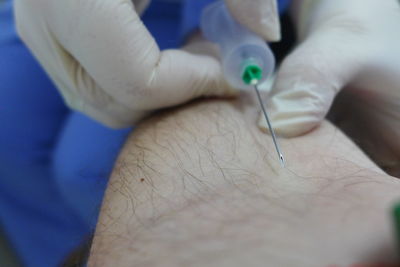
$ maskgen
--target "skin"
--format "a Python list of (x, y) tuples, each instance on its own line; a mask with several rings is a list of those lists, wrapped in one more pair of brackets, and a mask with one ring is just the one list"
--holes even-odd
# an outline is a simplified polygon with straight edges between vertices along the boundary
[(384, 173), (353, 143), (334, 126), (326, 122), (307, 135), (292, 139), (281, 139), (280, 143), (287, 162), (287, 169), (281, 169), (270, 137), (260, 132), (255, 123), (258, 112), (255, 100), (246, 94), (236, 100), (203, 100), (156, 114), (142, 123), (129, 138), (121, 153), (108, 186), (91, 251), (88, 266), (276, 266), (295, 267), (346, 266), (357, 263), (373, 264), (382, 262), (392, 264), (396, 263), (396, 244), (393, 237), (389, 213), (392, 203), (400, 198), (400, 181)]

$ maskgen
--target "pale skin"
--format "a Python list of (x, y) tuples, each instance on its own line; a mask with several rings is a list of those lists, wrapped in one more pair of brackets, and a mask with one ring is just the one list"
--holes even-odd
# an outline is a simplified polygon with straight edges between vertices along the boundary
[(102, 208), (89, 260), (89, 266), (275, 266), (295, 267), (346, 266), (357, 263), (396, 263), (396, 244), (389, 215), (392, 204), (400, 198), (400, 180), (386, 174), (364, 155), (362, 151), (334, 126), (327, 122), (308, 134), (297, 138), (280, 140), (287, 164), (286, 170), (280, 167), (270, 136), (260, 132), (255, 122), (258, 118), (257, 103), (246, 94), (235, 100), (202, 100), (157, 114), (146, 120), (134, 131), (123, 148), (110, 180)]

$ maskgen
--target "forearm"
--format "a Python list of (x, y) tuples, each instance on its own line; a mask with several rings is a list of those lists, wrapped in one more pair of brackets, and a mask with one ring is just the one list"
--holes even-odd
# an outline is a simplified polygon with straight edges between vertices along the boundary
[(213, 101), (198, 102), (157, 115), (141, 125), (126, 143), (113, 173), (105, 198), (91, 254), (89, 266), (267, 266), (320, 266), (334, 264), (377, 261), (394, 257), (394, 244), (391, 239), (390, 224), (386, 217), (387, 209), (400, 192), (400, 183), (379, 171), (347, 138), (327, 122), (309, 135), (281, 142), (288, 164), (287, 170), (280, 167), (270, 137), (259, 132), (254, 122), (257, 112), (246, 99), (241, 102)]

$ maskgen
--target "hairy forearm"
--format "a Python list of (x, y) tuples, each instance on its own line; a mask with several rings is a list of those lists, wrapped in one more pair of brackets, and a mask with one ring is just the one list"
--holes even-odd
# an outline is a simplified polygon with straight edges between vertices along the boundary
[(394, 245), (390, 234), (390, 224), (387, 218), (387, 209), (400, 192), (400, 183), (378, 170), (342, 133), (327, 123), (305, 137), (280, 141), (288, 163), (288, 169), (281, 169), (269, 136), (259, 132), (255, 125), (256, 112), (249, 99), (243, 97), (241, 102), (215, 101), (204, 101), (195, 103), (157, 115), (142, 124), (128, 140), (115, 168), (105, 198), (89, 262), (91, 266), (309, 266), (375, 261), (394, 258)]

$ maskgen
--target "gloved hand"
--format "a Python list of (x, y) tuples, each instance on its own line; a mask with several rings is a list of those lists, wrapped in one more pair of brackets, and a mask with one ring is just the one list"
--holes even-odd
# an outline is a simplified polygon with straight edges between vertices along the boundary
[[(168, 50), (161, 52), (156, 43), (138, 16), (146, 7), (149, 1), (139, 0), (94, 0), (80, 1), (76, 0), (62, 1), (40, 0), (35, 1), (23, 0), (15, 0), (15, 10), (19, 34), (41, 63), (58, 87), (69, 106), (86, 114), (109, 126), (122, 127), (131, 125), (153, 110), (160, 108), (176, 105), (200, 96), (231, 96), (236, 92), (226, 84), (222, 76), (219, 62), (212, 57), (196, 55), (180, 50)], [(245, 5), (237, 0), (226, 0), (230, 8), (243, 23), (259, 31), (268, 39), (279, 39), (279, 26), (275, 0), (254, 1)], [(255, 12), (256, 24), (244, 14)], [(270, 18), (266, 22), (265, 17)]]
[[(400, 9), (398, 0), (381, 1), (377, 0), (339, 0), (335, 1), (327, 0), (302, 0), (294, 2), (292, 9), (300, 43), (294, 51), (285, 59), (280, 68), (272, 92), (267, 102), (268, 107), (274, 129), (281, 135), (289, 137), (300, 135), (312, 130), (324, 119), (335, 97), (341, 89), (350, 90), (355, 97), (352, 106), (357, 105), (366, 125), (379, 135), (379, 141), (391, 143), (391, 148), (400, 152), (400, 145), (399, 141), (400, 133), (400, 37), (398, 33), (400, 26)], [(266, 130), (266, 124), (262, 115), (259, 122), (260, 127)]]

